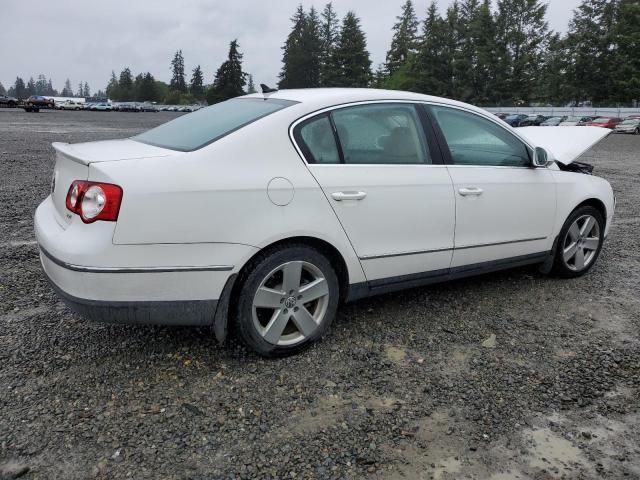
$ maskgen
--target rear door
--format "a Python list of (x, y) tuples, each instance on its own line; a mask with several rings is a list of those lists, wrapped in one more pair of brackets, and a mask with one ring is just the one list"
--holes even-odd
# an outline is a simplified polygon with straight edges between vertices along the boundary
[(487, 262), (536, 255), (550, 250), (553, 242), (551, 236), (555, 218), (556, 200), (556, 187), (552, 173), (546, 168), (533, 168), (530, 149), (522, 140), (497, 122), (470, 111), (457, 108), (441, 106), (430, 106), (430, 112), (445, 153), (455, 193), (456, 205), (455, 247), (451, 268), (455, 269)]
[(451, 181), (446, 166), (441, 163), (440, 155), (430, 129), (425, 132), (426, 116), (420, 108), (410, 103), (368, 103), (337, 108), (305, 120), (293, 129), (296, 141), (308, 163), (310, 170), (319, 183), (340, 221), (361, 261), (368, 280), (372, 281), (426, 272), (443, 273), (448, 270), (452, 255), (455, 207)]

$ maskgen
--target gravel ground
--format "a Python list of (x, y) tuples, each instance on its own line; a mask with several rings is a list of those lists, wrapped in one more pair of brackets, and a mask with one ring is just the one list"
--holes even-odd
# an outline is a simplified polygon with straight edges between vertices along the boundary
[(640, 478), (640, 343), (640, 237), (640, 137), (610, 137), (583, 158), (613, 184), (618, 200), (616, 223), (595, 269), (584, 278), (569, 281), (545, 277), (527, 268), (370, 299), (342, 307), (329, 338), (299, 356), (266, 361), (246, 351), (233, 340), (220, 347), (208, 330), (95, 324), (79, 318), (58, 301), (41, 272), (32, 229), (33, 210), (48, 193), (52, 168), (52, 141), (76, 142), (129, 136), (175, 116), (169, 113), (25, 112), (0, 109), (0, 478), (53, 479), (371, 478), (412, 479), (547, 479)]

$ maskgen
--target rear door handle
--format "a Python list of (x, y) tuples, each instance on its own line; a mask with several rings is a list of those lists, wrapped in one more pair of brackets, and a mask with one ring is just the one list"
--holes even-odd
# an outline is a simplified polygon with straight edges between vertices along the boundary
[(483, 189), (476, 187), (467, 187), (463, 188), (459, 188), (459, 194), (462, 196), (478, 196), (483, 194)]
[(358, 191), (349, 191), (345, 192), (335, 192), (331, 194), (332, 198), (336, 201), (357, 200), (362, 200), (367, 196), (366, 192)]

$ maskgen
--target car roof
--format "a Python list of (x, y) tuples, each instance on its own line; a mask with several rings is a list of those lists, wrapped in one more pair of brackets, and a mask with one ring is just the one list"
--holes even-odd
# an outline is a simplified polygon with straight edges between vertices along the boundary
[[(390, 100), (407, 101), (429, 102), (461, 107), (477, 111), (487, 116), (487, 111), (465, 103), (449, 99), (411, 92), (391, 90), (360, 88), (310, 88), (308, 89), (287, 89), (265, 94), (270, 98), (295, 101), (308, 106), (310, 111), (334, 106), (347, 103), (370, 101), (386, 101)], [(263, 94), (257, 93), (244, 96), (243, 98), (264, 98)]]

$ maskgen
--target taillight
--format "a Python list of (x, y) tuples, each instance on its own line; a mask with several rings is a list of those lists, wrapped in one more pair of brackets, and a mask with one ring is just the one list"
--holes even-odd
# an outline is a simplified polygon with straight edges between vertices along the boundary
[(122, 188), (113, 184), (77, 180), (72, 183), (69, 189), (66, 199), (66, 206), (68, 210), (80, 216), (84, 223), (91, 223), (98, 220), (109, 221), (115, 221), (117, 220), (123, 194)]

